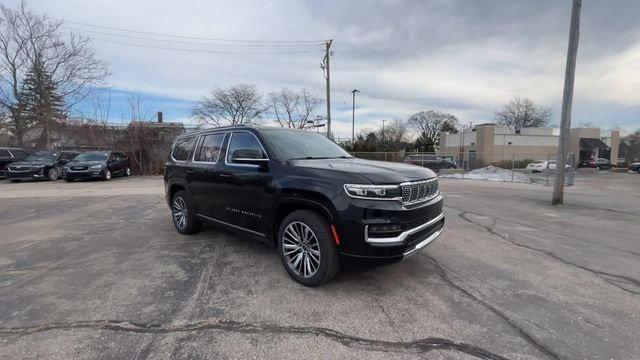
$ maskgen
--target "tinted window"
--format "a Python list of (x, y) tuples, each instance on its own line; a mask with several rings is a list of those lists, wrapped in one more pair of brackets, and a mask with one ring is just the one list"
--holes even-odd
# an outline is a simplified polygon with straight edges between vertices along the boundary
[(298, 130), (278, 129), (265, 129), (261, 130), (264, 135), (265, 140), (276, 153), (281, 160), (285, 160), (297, 158), (352, 158), (349, 154), (339, 146), (325, 137), (316, 133)]
[(0, 150), (0, 158), (9, 158), (11, 157), (11, 153), (10, 155), (9, 151), (5, 150)]
[(262, 148), (256, 137), (252, 133), (244, 132), (237, 133), (233, 133), (231, 137), (230, 143), (228, 147), (227, 154), (227, 162), (232, 163), (232, 158), (234, 151), (241, 149), (245, 150), (245, 149), (257, 151), (260, 155), (258, 158), (266, 159), (267, 157)]
[(176, 141), (172, 154), (173, 158), (180, 161), (186, 161), (188, 158), (194, 143), (195, 139), (194, 137), (191, 137), (182, 139)]
[(89, 152), (88, 153), (84, 153), (77, 155), (74, 159), (74, 161), (104, 161), (107, 159), (107, 155), (103, 153)]
[(211, 162), (215, 163), (218, 160), (221, 149), (222, 143), (224, 138), (224, 134), (213, 134), (209, 135), (206, 135), (200, 145), (196, 152), (195, 161)]
[(32, 154), (25, 159), (27, 161), (54, 161), (57, 159), (58, 155), (57, 153), (43, 152), (37, 152), (33, 154)]
[(12, 150), (12, 154), (13, 153), (15, 157), (25, 157), (29, 155), (27, 152), (20, 150)]
[(78, 153), (62, 153), (63, 154), (59, 157), (62, 159), (69, 160), (74, 159), (77, 154)]

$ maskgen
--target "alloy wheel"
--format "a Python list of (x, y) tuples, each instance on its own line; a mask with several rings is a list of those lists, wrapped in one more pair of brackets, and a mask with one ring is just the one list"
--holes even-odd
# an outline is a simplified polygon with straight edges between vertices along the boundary
[(288, 267), (299, 276), (305, 278), (311, 277), (318, 271), (321, 259), (321, 254), (318, 239), (310, 227), (300, 221), (296, 221), (289, 224), (285, 229), (282, 236), (282, 250)]
[(188, 212), (186, 203), (184, 199), (177, 195), (174, 199), (172, 208), (173, 210), (173, 215), (174, 221), (176, 226), (181, 230), (185, 228), (187, 223), (187, 216)]

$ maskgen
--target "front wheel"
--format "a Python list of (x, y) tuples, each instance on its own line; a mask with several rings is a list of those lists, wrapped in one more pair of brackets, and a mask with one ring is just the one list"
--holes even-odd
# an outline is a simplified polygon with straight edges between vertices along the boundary
[(58, 176), (59, 177), (57, 169), (53, 168), (50, 168), (47, 172), (47, 176), (48, 180), (53, 181), (54, 181), (58, 180)]
[(111, 172), (107, 167), (104, 171), (103, 178), (106, 182), (107, 181), (111, 180), (112, 176)]
[(278, 246), (280, 255), (286, 270), (293, 279), (306, 286), (316, 286), (328, 282), (339, 272), (340, 266), (338, 250), (336, 245), (330, 234), (329, 224), (315, 212), (307, 210), (299, 210), (288, 215), (281, 223), (278, 234)]

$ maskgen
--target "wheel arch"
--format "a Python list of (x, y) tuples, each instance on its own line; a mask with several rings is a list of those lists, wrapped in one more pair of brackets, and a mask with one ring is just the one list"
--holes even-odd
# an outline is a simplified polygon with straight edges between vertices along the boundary
[(336, 211), (328, 198), (323, 195), (318, 193), (306, 191), (302, 193), (298, 192), (284, 196), (278, 202), (275, 207), (271, 223), (271, 228), (269, 232), (271, 236), (271, 241), (274, 246), (277, 246), (277, 240), (280, 224), (287, 215), (295, 211), (302, 210), (310, 210), (315, 212), (322, 216), (329, 224), (334, 224), (337, 217)]

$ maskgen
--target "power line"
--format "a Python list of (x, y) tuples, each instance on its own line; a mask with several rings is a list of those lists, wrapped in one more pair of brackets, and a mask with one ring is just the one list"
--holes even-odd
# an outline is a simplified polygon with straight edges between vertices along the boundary
[(193, 36), (160, 33), (136, 30), (99, 25), (92, 24), (56, 18), (52, 19), (66, 23), (67, 23), (91, 27), (94, 28), (106, 29), (116, 31), (142, 34), (177, 38), (203, 40), (229, 42), (261, 43), (269, 43), (273, 44), (284, 43), (314, 43), (312, 44), (320, 43), (324, 44), (324, 40), (260, 40), (240, 39), (218, 38), (213, 38)]
[(121, 38), (123, 37), (131, 39), (173, 43), (180, 44), (199, 45), (220, 46), (243, 47), (272, 47), (276, 48), (280, 47), (284, 48), (309, 47), (324, 46), (322, 42), (317, 43), (301, 44), (296, 43), (294, 44), (276, 43), (272, 44), (258, 43), (257, 44), (249, 43), (245, 44), (241, 43), (214, 43), (209, 41), (205, 42), (199, 41), (191, 41), (163, 38), (157, 38), (117, 33), (101, 31), (90, 30), (64, 26), (65, 29), (72, 31), (102, 35)]
[(161, 46), (146, 44), (139, 44), (123, 41), (119, 41), (94, 37), (88, 37), (89, 39), (104, 42), (143, 48), (148, 48), (162, 50), (167, 50), (181, 52), (203, 53), (224, 54), (291, 54), (314, 53), (318, 53), (318, 51), (305, 50), (307, 51), (299, 50), (291, 50), (283, 49), (279, 51), (225, 51), (202, 49), (184, 48), (180, 48)]

